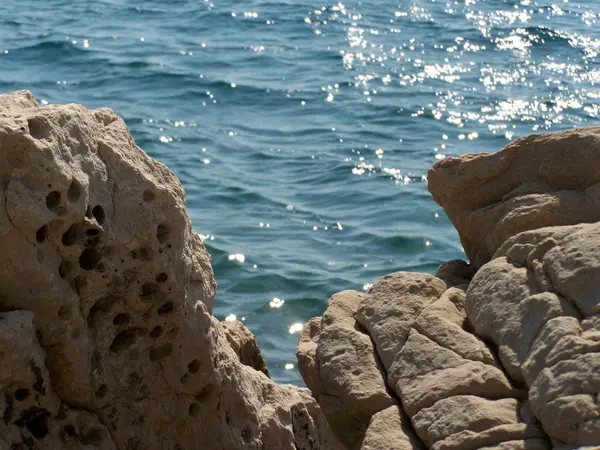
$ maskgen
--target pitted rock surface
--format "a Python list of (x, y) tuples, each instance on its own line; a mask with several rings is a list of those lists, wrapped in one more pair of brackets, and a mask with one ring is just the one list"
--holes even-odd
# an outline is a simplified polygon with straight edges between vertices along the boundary
[(79, 105), (39, 106), (31, 94), (24, 91), (0, 96), (0, 239), (2, 246), (0, 261), (0, 320), (2, 409), (4, 420), (0, 425), (1, 448), (201, 449), (318, 448), (343, 448), (331, 432), (319, 408), (307, 390), (276, 385), (262, 374), (241, 364), (228, 343), (221, 325), (211, 315), (215, 284), (209, 256), (198, 234), (191, 227), (182, 187), (173, 172), (138, 149), (122, 120), (108, 109), (88, 110)]

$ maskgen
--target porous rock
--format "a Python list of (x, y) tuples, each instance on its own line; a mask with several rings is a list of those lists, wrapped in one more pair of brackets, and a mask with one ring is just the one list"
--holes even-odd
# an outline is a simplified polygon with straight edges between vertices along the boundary
[(2, 407), (4, 421), (0, 426), (0, 442), (7, 448), (62, 448), (175, 449), (342, 448), (308, 390), (278, 385), (250, 367), (241, 364), (228, 343), (222, 327), (211, 314), (215, 285), (209, 256), (198, 234), (193, 231), (185, 206), (184, 192), (175, 175), (136, 146), (122, 119), (108, 109), (88, 110), (79, 105), (53, 105), (40, 107), (28, 91), (0, 96), (0, 242), (0, 311), (0, 336), (1, 348), (0, 388), (5, 392)]
[(221, 323), (226, 334), (227, 340), (241, 362), (246, 365), (269, 376), (269, 372), (266, 362), (256, 341), (256, 337), (245, 327), (243, 323), (237, 320), (226, 320)]
[(463, 247), (472, 264), (477, 268), (488, 262), (507, 239), (521, 232), (550, 226), (571, 225), (581, 223), (592, 223), (600, 220), (600, 166), (597, 162), (600, 152), (600, 127), (588, 127), (554, 133), (527, 136), (514, 141), (495, 154), (482, 153), (445, 158), (435, 163), (428, 173), (428, 188), (434, 200), (442, 206), (459, 233)]

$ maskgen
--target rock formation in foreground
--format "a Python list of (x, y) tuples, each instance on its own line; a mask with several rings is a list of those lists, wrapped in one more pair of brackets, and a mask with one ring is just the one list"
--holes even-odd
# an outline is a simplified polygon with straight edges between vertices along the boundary
[(346, 291), (333, 295), (323, 316), (309, 320), (303, 330), (297, 352), (299, 367), (309, 389), (273, 384), (253, 335), (238, 322), (220, 324), (210, 313), (216, 288), (208, 253), (190, 223), (181, 186), (172, 172), (137, 148), (121, 119), (107, 109), (90, 111), (78, 105), (39, 106), (28, 91), (0, 96), (0, 389), (0, 449), (108, 449), (139, 450), (169, 449), (360, 450), (531, 450), (600, 448), (600, 221), (600, 127), (530, 137), (516, 141), (494, 155), (471, 155), (439, 161), (429, 172), (429, 188), (457, 228), (471, 264), (455, 260), (441, 265), (436, 275), (399, 272), (381, 277), (366, 293)]
[(267, 376), (241, 363), (227, 341), (224, 330), (211, 313), (215, 284), (207, 251), (192, 227), (186, 210), (183, 189), (172, 172), (137, 148), (123, 121), (108, 109), (88, 110), (78, 105), (39, 106), (28, 91), (0, 96), (0, 376), (0, 449), (121, 449), (125, 450), (178, 449), (342, 449), (308, 390), (274, 384)]
[(551, 449), (600, 448), (600, 221), (600, 131), (599, 127), (529, 137), (515, 141), (496, 154), (467, 155), (438, 161), (429, 172), (429, 189), (456, 226), (471, 264), (454, 260), (441, 266), (436, 275), (397, 272), (383, 277), (365, 293), (346, 291), (333, 296), (323, 316), (311, 320), (303, 330), (297, 352), (300, 371), (338, 436), (350, 448), (459, 450), (492, 449), (538, 450)]

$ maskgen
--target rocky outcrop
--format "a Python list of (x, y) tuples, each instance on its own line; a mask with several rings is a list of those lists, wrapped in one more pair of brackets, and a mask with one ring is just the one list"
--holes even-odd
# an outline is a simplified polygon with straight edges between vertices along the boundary
[[(456, 226), (471, 264), (455, 260), (441, 265), (435, 277), (427, 274), (396, 273), (382, 277), (365, 294), (346, 292), (332, 297), (324, 317), (312, 319), (303, 334), (298, 349), (301, 372), (320, 403), (324, 403), (317, 391), (325, 386), (339, 398), (344, 398), (346, 412), (357, 406), (350, 383), (337, 380), (354, 378), (354, 384), (364, 386), (359, 379), (360, 372), (349, 369), (366, 365), (358, 356), (356, 340), (338, 334), (335, 357), (348, 359), (346, 372), (324, 382), (317, 374), (327, 360), (319, 356), (329, 343), (322, 323), (327, 315), (345, 308), (348, 324), (370, 337), (382, 376), (370, 376), (372, 394), (386, 388), (397, 405), (363, 413), (372, 416), (358, 448), (394, 448), (448, 450), (491, 449), (551, 449), (600, 448), (600, 221), (600, 163), (600, 127), (522, 138), (494, 155), (480, 154), (440, 160), (429, 173), (429, 189)], [(333, 427), (338, 434), (345, 432), (348, 421)], [(322, 409), (331, 421), (333, 412)]]
[(0, 302), (0, 447), (10, 449), (288, 449), (435, 450), (600, 448), (600, 229), (599, 188), (600, 127), (520, 139), (495, 155), (471, 155), (439, 161), (430, 172), (430, 189), (456, 225), (471, 263), (455, 260), (441, 265), (436, 275), (398, 272), (382, 277), (366, 292), (346, 291), (333, 295), (323, 316), (311, 319), (303, 329), (297, 352), (299, 368), (310, 390), (273, 384), (254, 337), (240, 322), (220, 323), (210, 314), (216, 287), (208, 254), (199, 236), (192, 230), (182, 188), (173, 173), (137, 148), (122, 120), (108, 109), (90, 111), (79, 105), (39, 106), (28, 91), (0, 96)]
[(3, 245), (0, 254), (0, 406), (0, 448), (57, 449), (293, 449), (342, 448), (308, 390), (274, 384), (265, 375), (241, 363), (228, 342), (222, 326), (210, 315), (215, 287), (209, 256), (199, 236), (192, 230), (181, 186), (172, 172), (137, 148), (123, 121), (108, 109), (88, 110), (79, 105), (39, 106), (28, 91), (0, 96), (0, 239)]
[(238, 320), (226, 320), (221, 323), (226, 335), (228, 342), (242, 363), (253, 368), (269, 377), (269, 372), (266, 362), (256, 341), (256, 337)]
[(435, 201), (442, 206), (459, 233), (463, 247), (472, 264), (477, 268), (488, 262), (507, 239), (521, 232), (551, 226), (570, 225), (600, 221), (600, 166), (597, 161), (600, 150), (600, 127), (589, 127), (554, 133), (528, 136), (514, 141), (495, 154), (480, 153), (446, 158), (435, 163), (428, 173), (428, 187)]

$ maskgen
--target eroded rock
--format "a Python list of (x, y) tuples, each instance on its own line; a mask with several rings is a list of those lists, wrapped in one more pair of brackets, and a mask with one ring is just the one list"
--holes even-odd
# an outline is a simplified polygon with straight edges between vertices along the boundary
[(553, 133), (527, 136), (514, 141), (495, 154), (482, 153), (446, 158), (435, 163), (428, 173), (428, 187), (435, 201), (442, 206), (458, 231), (464, 248), (472, 264), (477, 268), (488, 262), (505, 241), (519, 232), (552, 226), (592, 223), (600, 220), (600, 166), (596, 163), (600, 152), (600, 127), (589, 127)]
[(0, 320), (0, 336), (3, 348), (0, 387), (6, 392), (2, 409), (6, 421), (0, 426), (0, 438), (8, 448), (22, 444), (27, 448), (214, 449), (305, 448), (342, 448), (314, 400), (305, 389), (277, 385), (257, 371), (240, 363), (217, 320), (210, 315), (215, 285), (209, 256), (198, 234), (193, 231), (185, 206), (184, 191), (173, 173), (137, 148), (123, 121), (109, 109), (89, 110), (79, 105), (39, 106), (29, 92), (0, 95), (0, 237), (3, 250), (0, 255), (0, 309), (4, 318)]
[(256, 341), (256, 337), (237, 319), (232, 321), (225, 321), (221, 322), (226, 334), (227, 340), (241, 362), (246, 365), (269, 376), (268, 368), (265, 360)]

